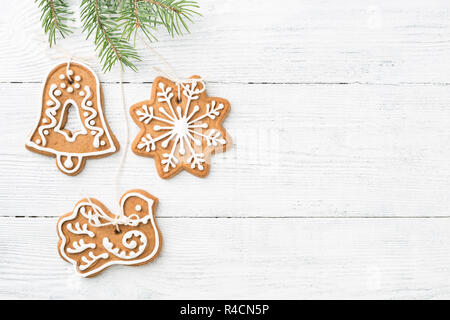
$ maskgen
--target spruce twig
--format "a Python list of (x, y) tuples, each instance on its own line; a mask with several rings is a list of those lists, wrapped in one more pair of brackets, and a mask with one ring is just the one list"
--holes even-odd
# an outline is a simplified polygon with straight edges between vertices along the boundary
[(70, 16), (73, 12), (69, 8), (67, 3), (63, 0), (35, 0), (35, 2), (39, 2), (38, 6), (42, 12), (41, 16), (42, 26), (45, 32), (48, 36), (49, 45), (51, 46), (56, 43), (56, 34), (58, 31), (63, 38), (69, 35), (72, 31), (69, 29), (68, 22), (74, 20)]
[(158, 17), (158, 22), (164, 25), (171, 36), (173, 36), (176, 34), (181, 35), (184, 31), (189, 32), (189, 29), (187, 25), (186, 20), (192, 22), (192, 15), (201, 15), (194, 9), (199, 8), (198, 4), (194, 1), (186, 0), (137, 0), (145, 3), (149, 5), (149, 8), (154, 15)]
[(139, 56), (134, 48), (121, 36), (121, 32), (119, 28), (118, 20), (115, 16), (114, 8), (103, 5), (99, 0), (82, 0), (81, 5), (81, 18), (83, 25), (83, 32), (87, 32), (87, 39), (95, 32), (95, 37), (94, 42), (96, 46), (96, 50), (99, 50), (99, 57), (105, 72), (110, 71), (112, 67), (117, 61), (123, 66), (127, 66), (136, 72), (136, 68), (132, 60), (139, 60)]
[[(171, 36), (180, 35), (184, 32), (189, 32), (188, 22), (192, 22), (192, 17), (200, 14), (195, 10), (199, 7), (196, 1), (190, 0), (81, 0), (81, 19), (83, 26), (82, 32), (86, 33), (88, 39), (94, 34), (94, 41), (104, 72), (109, 71), (118, 62), (123, 66), (136, 70), (135, 62), (140, 60), (138, 53), (130, 42), (135, 41), (137, 33), (140, 29), (150, 43), (157, 40), (155, 34), (158, 26), (163, 25)], [(71, 13), (65, 0), (36, 0), (42, 12), (41, 20), (44, 31), (48, 34), (50, 46), (56, 43), (56, 33), (59, 32), (64, 39), (71, 31), (68, 25)]]

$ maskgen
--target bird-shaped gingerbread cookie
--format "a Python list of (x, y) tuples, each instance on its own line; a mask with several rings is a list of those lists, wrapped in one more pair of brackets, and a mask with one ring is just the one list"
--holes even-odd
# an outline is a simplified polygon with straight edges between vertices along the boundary
[(86, 277), (94, 276), (112, 265), (139, 265), (147, 263), (154, 259), (160, 252), (162, 242), (162, 238), (155, 219), (155, 212), (158, 199), (143, 190), (131, 190), (124, 194), (120, 200), (121, 214), (114, 215), (98, 200), (91, 198), (84, 198), (76, 204), (74, 210), (62, 216), (57, 223), (57, 228), (59, 237), (58, 250), (63, 259), (73, 264), (81, 276)]

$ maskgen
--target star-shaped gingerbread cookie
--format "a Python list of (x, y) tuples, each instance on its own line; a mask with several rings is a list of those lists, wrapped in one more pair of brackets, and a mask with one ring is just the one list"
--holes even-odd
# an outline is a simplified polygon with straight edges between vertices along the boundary
[(154, 80), (150, 99), (134, 104), (130, 110), (131, 117), (140, 128), (140, 132), (134, 140), (132, 146), (133, 152), (138, 155), (154, 158), (158, 174), (163, 178), (169, 178), (177, 174), (183, 169), (199, 177), (204, 177), (209, 173), (210, 165), (210, 155), (216, 152), (224, 151), (231, 146), (231, 139), (221, 125), (230, 110), (230, 104), (226, 99), (207, 96), (204, 82), (197, 76), (193, 76), (191, 81), (178, 85), (170, 80), (163, 77), (158, 77)]

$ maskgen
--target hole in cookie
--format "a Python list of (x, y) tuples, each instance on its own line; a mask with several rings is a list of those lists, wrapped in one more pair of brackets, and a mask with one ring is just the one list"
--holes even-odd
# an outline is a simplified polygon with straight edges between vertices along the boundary
[(60, 129), (66, 132), (69, 137), (71, 137), (77, 132), (82, 131), (83, 127), (79, 113), (79, 111), (77, 107), (69, 103), (64, 110), (64, 114), (62, 116)]
[(115, 233), (116, 234), (121, 234), (122, 231), (120, 229), (116, 228), (114, 229)]
[(180, 104), (181, 102), (181, 100), (178, 96), (177, 98), (177, 103)]

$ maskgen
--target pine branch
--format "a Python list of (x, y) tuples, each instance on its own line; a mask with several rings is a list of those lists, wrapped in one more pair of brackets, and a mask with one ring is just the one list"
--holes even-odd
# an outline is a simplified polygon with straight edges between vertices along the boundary
[(103, 71), (110, 71), (112, 67), (116, 62), (120, 62), (121, 66), (126, 66), (135, 71), (137, 70), (133, 62), (140, 60), (136, 50), (122, 37), (118, 18), (113, 6), (108, 6), (100, 0), (82, 0), (81, 5), (81, 18), (83, 25), (83, 32), (87, 31), (87, 39), (95, 32), (95, 38), (94, 42), (99, 53), (100, 60), (103, 65)]
[[(94, 41), (104, 72), (109, 71), (118, 61), (123, 66), (136, 70), (135, 62), (140, 60), (139, 56), (135, 49), (130, 43), (132, 38), (136, 39), (137, 33), (140, 29), (149, 41), (157, 41), (155, 34), (157, 26), (162, 25), (166, 28), (170, 35), (181, 34), (185, 31), (189, 32), (187, 22), (192, 21), (192, 17), (200, 14), (194, 10), (199, 7), (195, 1), (191, 0), (81, 0), (81, 19), (83, 26), (82, 32), (86, 33), (88, 39), (94, 34)], [(66, 0), (35, 0), (41, 9), (42, 13), (41, 19), (43, 28), (48, 35), (50, 46), (56, 43), (56, 35), (57, 31), (64, 37), (71, 33), (67, 23), (72, 13), (68, 8)]]
[(196, 1), (184, 0), (137, 0), (148, 4), (149, 12), (157, 17), (156, 21), (159, 23), (164, 25), (171, 36), (176, 34), (181, 35), (183, 31), (190, 32), (186, 22), (188, 21), (192, 22), (192, 15), (200, 15), (195, 9), (199, 7)]
[(148, 6), (138, 0), (133, 0), (126, 3), (120, 12), (121, 16), (120, 17), (121, 23), (123, 30), (123, 36), (129, 41), (133, 37), (135, 41), (137, 32), (139, 28), (150, 41), (156, 41), (156, 37), (154, 36), (153, 32), (155, 32), (155, 26), (160, 23), (153, 18), (152, 12), (148, 10)]
[(63, 38), (64, 38), (70, 34), (71, 30), (69, 29), (68, 22), (74, 20), (69, 16), (74, 13), (69, 9), (68, 4), (63, 0), (35, 0), (35, 2), (39, 2), (38, 6), (42, 12), (41, 16), (42, 26), (45, 32), (48, 36), (49, 45), (51, 46), (56, 43), (56, 34), (58, 31)]

